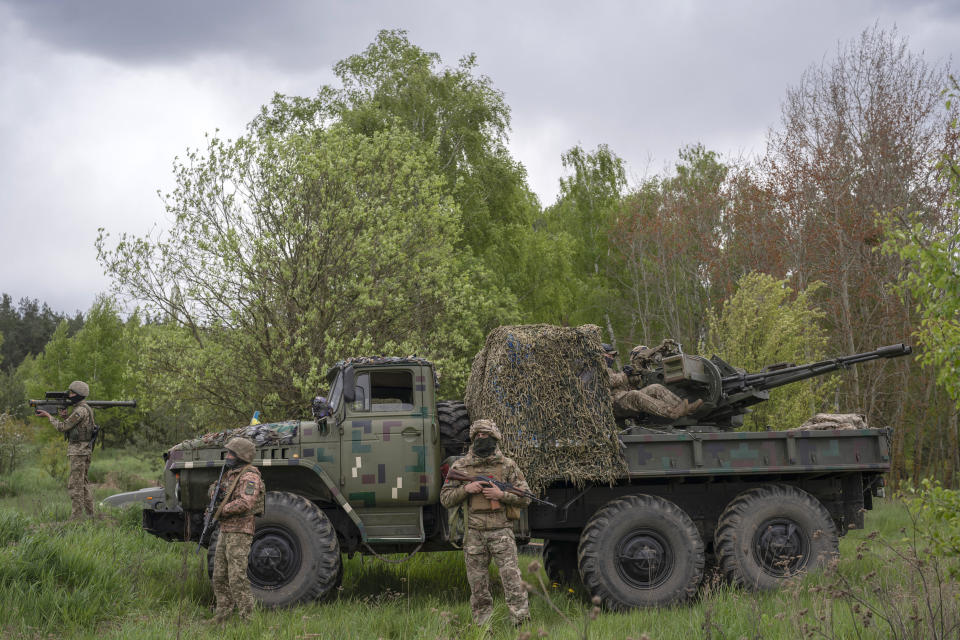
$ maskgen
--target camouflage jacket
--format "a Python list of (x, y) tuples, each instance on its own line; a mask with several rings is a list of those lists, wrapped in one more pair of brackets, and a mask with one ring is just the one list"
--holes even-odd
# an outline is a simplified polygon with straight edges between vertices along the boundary
[[(505, 493), (497, 509), (481, 494), (468, 494), (465, 489), (466, 482), (447, 480), (443, 485), (440, 495), (441, 504), (448, 510), (468, 499), (468, 509), (467, 527), (485, 530), (512, 527), (512, 522), (507, 518), (504, 505), (526, 506), (531, 500), (509, 493)], [(451, 468), (469, 475), (489, 476), (500, 481), (509, 483), (521, 490), (530, 491), (520, 469), (513, 460), (503, 455), (498, 446), (494, 455), (483, 458), (476, 457), (472, 450), (465, 456), (454, 463)]]
[(629, 391), (637, 389), (642, 382), (641, 376), (629, 376), (624, 372), (608, 368), (609, 384), (609, 388), (611, 400), (615, 402), (618, 398)]
[(94, 411), (85, 401), (81, 401), (73, 407), (72, 413), (62, 422), (57, 416), (50, 415), (50, 421), (57, 430), (65, 434), (68, 441), (68, 456), (91, 455), (90, 439), (92, 438), (94, 425)]
[[(231, 489), (230, 493), (217, 502), (220, 504), (218, 519), (221, 532), (236, 532), (253, 534), (255, 529), (255, 515), (262, 513), (264, 508), (265, 488), (259, 469), (251, 465), (232, 469), (225, 473), (222, 481), (221, 490), (225, 492)], [(212, 484), (209, 488), (208, 495), (212, 493), (216, 485)]]

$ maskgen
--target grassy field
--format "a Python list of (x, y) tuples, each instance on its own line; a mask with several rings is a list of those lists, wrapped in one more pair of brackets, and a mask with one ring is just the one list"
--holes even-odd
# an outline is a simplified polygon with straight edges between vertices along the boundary
[[(531, 595), (532, 622), (518, 631), (511, 627), (499, 588), (493, 626), (485, 632), (470, 625), (469, 592), (460, 553), (421, 554), (399, 566), (357, 556), (347, 561), (342, 589), (332, 601), (284, 610), (258, 610), (251, 624), (206, 625), (214, 601), (202, 558), (193, 545), (166, 543), (140, 531), (138, 510), (101, 510), (93, 521), (68, 523), (69, 505), (63, 484), (38, 467), (27, 466), (0, 478), (0, 634), (4, 638), (143, 638), (347, 638), (460, 639), (537, 637), (560, 638), (711, 638), (921, 638), (956, 637), (957, 592), (955, 583), (934, 571), (946, 568), (928, 558), (919, 566), (910, 558), (924, 543), (912, 540), (910, 515), (900, 503), (888, 499), (867, 515), (867, 530), (850, 532), (841, 542), (841, 559), (836, 571), (804, 578), (778, 592), (755, 594), (718, 583), (705, 585), (698, 600), (685, 606), (620, 614), (594, 611), (585, 596), (548, 583), (543, 571), (530, 572), (535, 556), (521, 556), (521, 569), (530, 584), (545, 584), (547, 594)], [(158, 483), (158, 458), (98, 451), (91, 472), (97, 498)]]

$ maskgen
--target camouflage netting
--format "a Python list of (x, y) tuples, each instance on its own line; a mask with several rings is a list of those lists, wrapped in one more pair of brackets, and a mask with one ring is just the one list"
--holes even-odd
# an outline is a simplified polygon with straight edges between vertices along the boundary
[(794, 430), (817, 430), (840, 429), (865, 429), (869, 428), (865, 416), (861, 414), (836, 414), (818, 413), (798, 427)]
[(556, 479), (564, 478), (579, 486), (588, 482), (611, 483), (625, 474), (626, 469), (608, 391), (608, 374), (602, 358), (600, 328), (594, 325), (566, 328), (549, 325), (500, 326), (488, 335), (484, 347), (474, 359), (467, 385), (465, 401), (472, 420), (483, 418), (495, 420), (503, 435), (502, 449), (520, 465), (532, 490), (539, 491)]
[(221, 432), (207, 433), (197, 438), (186, 440), (174, 446), (169, 450), (187, 450), (211, 448), (222, 448), (227, 441), (234, 437), (242, 437), (253, 441), (257, 447), (269, 446), (276, 444), (292, 444), (296, 436), (299, 422), (295, 421), (272, 423), (251, 425)]

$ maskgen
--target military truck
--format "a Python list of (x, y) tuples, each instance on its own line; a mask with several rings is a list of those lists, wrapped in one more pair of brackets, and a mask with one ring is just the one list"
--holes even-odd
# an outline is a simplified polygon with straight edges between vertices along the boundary
[[(731, 432), (724, 384), (740, 379), (730, 397), (742, 403), (752, 389), (743, 372), (715, 366), (695, 355), (668, 361), (665, 381), (687, 396), (703, 393), (711, 400), (696, 424), (658, 430), (642, 424), (625, 425), (620, 435), (627, 470), (615, 483), (580, 486), (558, 479), (545, 488), (544, 497), (558, 508), (533, 504), (514, 527), (518, 543), (541, 538), (545, 570), (554, 581), (579, 584), (613, 610), (681, 602), (694, 596), (711, 562), (733, 583), (755, 589), (774, 588), (794, 574), (823, 566), (838, 551), (838, 540), (848, 529), (864, 527), (864, 513), (883, 490), (883, 474), (890, 469), (890, 429)], [(250, 554), (249, 575), (255, 596), (265, 606), (283, 606), (322, 598), (338, 589), (343, 575), (342, 554), (390, 554), (452, 550), (447, 511), (439, 504), (439, 492), (452, 457), (466, 451), (469, 418), (463, 402), (437, 400), (437, 378), (433, 364), (423, 358), (359, 358), (339, 363), (330, 370), (328, 398), (314, 407), (314, 419), (283, 423), (290, 435), (281, 442), (259, 444), (254, 462), (260, 469), (268, 490), (264, 515), (258, 518)], [(137, 494), (144, 501), (143, 524), (146, 531), (171, 541), (196, 541), (201, 531), (208, 486), (216, 480), (225, 455), (223, 448), (178, 448), (165, 453), (164, 487)], [(909, 353), (909, 347), (898, 345), (855, 357), (854, 362)], [(838, 359), (815, 367), (818, 374), (850, 364)], [(761, 396), (770, 376), (759, 376), (753, 390)], [(211, 568), (217, 536), (214, 532), (207, 551)], [(724, 417), (711, 425), (710, 410)]]

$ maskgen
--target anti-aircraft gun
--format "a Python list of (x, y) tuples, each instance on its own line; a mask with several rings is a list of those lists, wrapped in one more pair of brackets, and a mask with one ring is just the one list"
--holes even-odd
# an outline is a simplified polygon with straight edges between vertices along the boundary
[(743, 416), (749, 412), (749, 407), (769, 399), (769, 390), (778, 387), (823, 375), (853, 365), (883, 358), (893, 358), (910, 354), (913, 350), (909, 345), (899, 344), (882, 347), (873, 351), (829, 359), (802, 365), (782, 364), (772, 365), (754, 374), (734, 367), (715, 355), (710, 358), (682, 353), (678, 344), (670, 342), (674, 346), (658, 358), (659, 364), (646, 368), (625, 369), (641, 380), (639, 387), (655, 384), (662, 384), (681, 397), (690, 401), (703, 400), (702, 406), (692, 414), (675, 420), (645, 415), (632, 419), (636, 424), (664, 427), (684, 427), (692, 425), (707, 425), (722, 430), (730, 430), (743, 425)]

